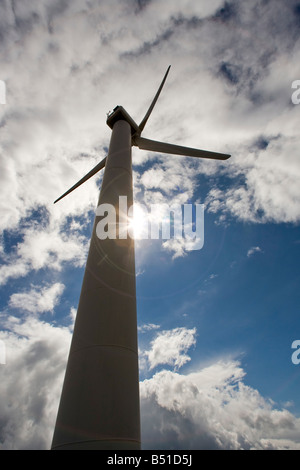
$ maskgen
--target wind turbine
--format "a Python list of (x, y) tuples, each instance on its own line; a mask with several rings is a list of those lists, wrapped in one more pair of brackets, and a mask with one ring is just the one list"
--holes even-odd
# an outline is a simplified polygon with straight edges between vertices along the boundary
[(107, 118), (107, 124), (112, 130), (108, 155), (77, 183), (54, 202), (57, 202), (86, 181), (104, 167), (105, 169), (98, 204), (98, 208), (107, 203), (114, 206), (119, 220), (117, 238), (99, 239), (96, 229), (99, 218), (96, 213), (70, 350), (51, 448), (67, 450), (78, 449), (120, 450), (125, 449), (140, 449), (140, 421), (136, 297), (134, 245), (134, 238), (122, 236), (121, 231), (127, 223), (127, 207), (120, 207), (120, 196), (126, 197), (129, 207), (133, 202), (131, 147), (135, 146), (148, 151), (195, 157), (224, 160), (229, 159), (229, 155), (160, 142), (140, 137), (157, 101), (170, 70), (169, 66), (153, 100), (141, 123), (138, 126), (122, 106), (116, 106)]

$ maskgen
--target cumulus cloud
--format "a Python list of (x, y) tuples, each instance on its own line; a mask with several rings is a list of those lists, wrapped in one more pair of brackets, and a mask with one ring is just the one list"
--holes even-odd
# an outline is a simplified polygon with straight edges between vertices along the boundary
[[(140, 383), (142, 430), (143, 448), (175, 449), (300, 449), (300, 420), (287, 410), (277, 408), (273, 402), (261, 396), (259, 392), (245, 383), (246, 374), (239, 362), (235, 360), (215, 361), (209, 366), (184, 373), (163, 369)], [(33, 449), (49, 449), (50, 447), (70, 342), (72, 327), (58, 328), (29, 316), (24, 320), (11, 315), (4, 322), (5, 331), (0, 332), (0, 338), (6, 348), (6, 364), (1, 366), (2, 378), (0, 388), (2, 398), (0, 406), (1, 446), (2, 450)], [(195, 329), (178, 328), (164, 332), (153, 341), (151, 349), (159, 354), (148, 365), (168, 364), (175, 369), (187, 362), (186, 352), (194, 343)], [(158, 353), (159, 346), (165, 351), (170, 346), (172, 353)]]
[[(297, 149), (299, 145), (299, 140), (297, 136), (289, 137), (280, 136), (272, 141), (266, 143), (266, 149), (244, 149), (245, 158), (241, 150), (229, 170), (238, 175), (241, 183), (235, 184), (225, 190), (215, 187), (210, 190), (206, 200), (207, 210), (210, 212), (232, 217), (244, 221), (264, 223), (268, 222), (285, 223), (298, 223), (300, 219), (299, 205), (300, 197), (297, 182), (300, 176), (300, 170), (297, 157)], [(291, 121), (295, 118), (291, 113)]]
[(245, 384), (245, 372), (237, 361), (220, 362), (187, 374), (181, 374), (168, 370), (159, 371), (151, 378), (140, 383), (142, 419), (143, 442), (144, 448), (171, 449), (217, 449), (230, 450), (254, 449), (258, 450), (269, 449), (300, 449), (300, 420), (294, 416), (286, 409), (278, 409), (273, 402), (261, 396), (258, 391)]
[(142, 333), (148, 332), (152, 330), (155, 330), (160, 328), (160, 325), (149, 323), (147, 324), (145, 324), (138, 326), (138, 331)]
[(61, 232), (59, 226), (53, 227), (38, 227), (35, 224), (25, 229), (22, 241), (18, 242), (16, 247), (12, 252), (10, 257), (6, 256), (7, 260), (0, 268), (0, 284), (5, 284), (9, 278), (16, 278), (25, 276), (32, 270), (37, 271), (43, 268), (47, 268), (60, 271), (64, 263), (69, 262), (76, 266), (82, 266), (85, 262), (87, 251), (87, 239), (79, 232), (70, 232), (70, 230), (66, 233)]
[(50, 448), (65, 368), (71, 337), (70, 328), (58, 328), (29, 316), (23, 321), (13, 315), (1, 322), (6, 331), (0, 331), (0, 337), (5, 345), (6, 355), (6, 364), (1, 366), (1, 377), (0, 390), (2, 398), (0, 406), (0, 449), (5, 450), (46, 450)]
[(185, 373), (179, 373), (178, 369), (189, 361), (188, 350), (195, 345), (196, 329), (176, 328), (176, 329), (160, 332), (151, 343), (151, 349), (142, 354), (143, 359), (148, 358), (142, 365), (150, 370), (161, 363), (172, 367), (155, 373), (151, 378), (140, 381), (142, 432), (143, 449), (229, 449), (233, 450), (250, 449), (300, 449), (300, 420), (285, 408), (280, 410), (272, 400), (262, 396), (258, 391), (246, 384), (246, 373), (240, 362), (234, 359), (217, 360), (205, 367), (200, 367)]
[(262, 252), (261, 248), (258, 246), (254, 246), (250, 248), (247, 253), (247, 257), (250, 257), (256, 253)]
[(60, 297), (65, 287), (62, 283), (56, 283), (50, 286), (38, 287), (33, 287), (29, 292), (15, 293), (10, 297), (9, 302), (9, 306), (10, 308), (22, 310), (28, 312), (35, 313), (52, 312), (54, 308), (60, 300)]
[(159, 332), (151, 343), (151, 349), (144, 352), (144, 355), (147, 359), (149, 364), (150, 370), (161, 364), (173, 365), (175, 368), (179, 368), (189, 361), (190, 361), (190, 357), (186, 353), (191, 346), (195, 344), (196, 328), (188, 329), (184, 327)]

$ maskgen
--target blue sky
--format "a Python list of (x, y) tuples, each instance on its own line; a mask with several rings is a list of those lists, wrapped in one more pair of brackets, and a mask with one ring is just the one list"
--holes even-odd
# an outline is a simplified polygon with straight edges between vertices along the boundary
[(220, 162), (154, 154), (133, 148), (135, 201), (145, 204), (157, 203), (204, 204), (204, 244), (201, 250), (187, 251), (183, 242), (140, 240), (136, 243), (136, 271), (142, 431), (143, 448), (182, 449), (300, 449), (300, 365), (292, 363), (292, 342), (300, 339), (300, 328), (298, 316), (299, 294), (300, 207), (299, 122), (300, 106), (292, 102), (293, 82), (300, 79), (300, 4), (293, 0), (216, 1), (100, 0), (44, 1), (4, 0), (0, 7), (0, 79), (6, 84), (6, 104), (0, 104), (0, 191), (1, 197), (0, 280), (1, 344), (6, 346), (6, 364), (0, 364), (0, 449), (46, 449), (50, 447), (101, 179), (102, 172), (56, 205), (52, 202), (105, 157), (111, 133), (106, 123), (106, 113), (118, 104), (123, 106), (137, 122), (143, 117), (169, 64), (172, 66), (165, 87), (143, 134), (147, 138), (232, 154), (230, 160)]

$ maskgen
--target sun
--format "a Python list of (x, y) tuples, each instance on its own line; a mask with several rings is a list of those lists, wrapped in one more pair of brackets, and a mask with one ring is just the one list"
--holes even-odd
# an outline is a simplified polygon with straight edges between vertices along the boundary
[(134, 204), (128, 212), (128, 231), (131, 237), (135, 239), (148, 239), (148, 215), (147, 210), (138, 204)]

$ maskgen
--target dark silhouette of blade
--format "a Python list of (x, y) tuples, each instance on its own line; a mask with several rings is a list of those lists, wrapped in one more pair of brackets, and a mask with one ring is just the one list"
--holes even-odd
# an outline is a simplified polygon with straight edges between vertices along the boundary
[(92, 170), (81, 179), (73, 186), (61, 196), (56, 200), (55, 199), (54, 204), (60, 200), (78, 187), (89, 179), (104, 167), (106, 162), (106, 156), (102, 161), (95, 166)]
[(186, 147), (176, 145), (152, 140), (143, 138), (136, 135), (133, 139), (133, 145), (137, 146), (141, 149), (151, 151), (177, 155), (188, 156), (193, 157), (214, 159), (223, 160), (229, 159), (231, 155), (227, 154), (220, 153)]
[(167, 70), (162, 82), (152, 102), (146, 114), (141, 122), (139, 126), (140, 132), (140, 134), (143, 130), (157, 101), (161, 91), (163, 87), (170, 69), (171, 65), (170, 65)]

